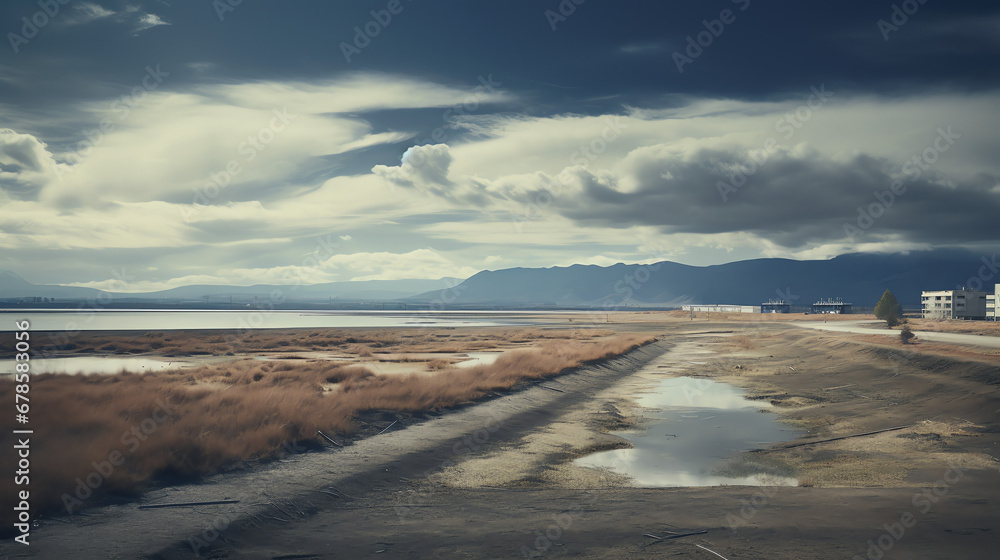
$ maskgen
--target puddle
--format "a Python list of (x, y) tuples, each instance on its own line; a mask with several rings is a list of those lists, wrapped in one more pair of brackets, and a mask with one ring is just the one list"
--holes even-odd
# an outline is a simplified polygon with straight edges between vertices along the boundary
[(318, 353), (295, 353), (297, 354), (254, 356), (252, 359), (260, 361), (272, 361), (276, 362), (289, 361), (295, 362), (320, 361), (353, 361), (357, 359), (352, 356), (341, 356)]
[[(128, 357), (115, 357), (82, 356), (78, 357), (54, 358), (43, 359), (34, 357), (31, 361), (31, 373), (78, 374), (113, 374), (118, 373), (124, 369), (136, 373), (143, 373), (188, 367), (192, 367), (199, 364), (190, 361)], [(9, 374), (14, 371), (16, 362), (12, 360), (0, 360), (0, 375)]]
[(630, 441), (635, 448), (600, 452), (577, 459), (574, 463), (580, 466), (608, 469), (631, 477), (635, 486), (654, 487), (740, 485), (798, 485), (791, 468), (763, 454), (747, 454), (746, 451), (797, 438), (800, 432), (778, 422), (776, 415), (768, 411), (770, 404), (747, 400), (741, 390), (733, 386), (704, 379), (677, 377), (659, 380), (648, 392), (638, 395), (636, 400), (645, 419), (640, 430), (613, 433)]
[(469, 358), (455, 364), (455, 367), (460, 368), (468, 368), (476, 366), (493, 364), (503, 352), (467, 352), (465, 353)]

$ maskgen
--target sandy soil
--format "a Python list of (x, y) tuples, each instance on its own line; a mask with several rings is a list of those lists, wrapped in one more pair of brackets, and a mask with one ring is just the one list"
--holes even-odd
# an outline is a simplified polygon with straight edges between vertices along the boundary
[[(850, 334), (802, 330), (777, 321), (662, 321), (640, 314), (608, 325), (618, 331), (656, 331), (662, 341), (610, 362), (588, 366), (535, 386), (321, 453), (293, 453), (280, 463), (214, 477), (203, 484), (165, 488), (144, 497), (143, 504), (238, 498), (238, 503), (181, 508), (139, 509), (136, 504), (111, 505), (71, 519), (43, 520), (29, 549), (4, 543), (0, 554), (40, 558), (192, 558), (194, 551), (211, 558), (716, 558), (704, 546), (730, 560), (801, 558), (991, 558), (1000, 545), (1000, 368), (987, 357), (974, 360), (867, 341)], [(703, 376), (743, 387), (752, 397), (769, 401), (784, 420), (806, 431), (795, 448), (776, 447), (749, 455), (794, 467), (800, 487), (634, 488), (624, 476), (572, 466), (571, 460), (585, 453), (628, 445), (607, 431), (643, 421), (629, 398), (654, 378), (677, 375)], [(654, 539), (690, 529), (708, 529), (704, 534), (668, 540)], [(900, 430), (827, 442), (822, 440), (895, 427)]]

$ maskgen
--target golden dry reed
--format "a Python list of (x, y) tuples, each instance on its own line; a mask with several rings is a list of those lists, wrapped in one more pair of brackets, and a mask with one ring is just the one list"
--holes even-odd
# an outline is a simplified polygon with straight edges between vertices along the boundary
[[(134, 496), (157, 481), (196, 478), (251, 460), (265, 460), (276, 457), (288, 443), (318, 447), (317, 430), (342, 436), (355, 432), (357, 416), (367, 411), (417, 412), (438, 410), (473, 401), (495, 390), (513, 387), (522, 381), (553, 376), (584, 363), (619, 355), (651, 340), (644, 335), (623, 335), (579, 341), (564, 339), (541, 341), (536, 348), (509, 350), (493, 364), (459, 369), (437, 362), (433, 373), (376, 376), (359, 365), (338, 365), (332, 361), (265, 361), (245, 358), (211, 366), (146, 374), (82, 375), (39, 374), (32, 378), (31, 495), (33, 513), (71, 509), (75, 511), (99, 501), (91, 496)], [(13, 503), (13, 477), (5, 477), (0, 490), (4, 503)], [(13, 383), (0, 382), (0, 402), (13, 402)], [(1, 439), (10, 440), (12, 417), (0, 420)], [(14, 472), (13, 453), (3, 453), (4, 472)], [(515, 343), (527, 340), (521, 335), (500, 335), (500, 339)], [(3, 441), (4, 449), (11, 449), (13, 441)]]

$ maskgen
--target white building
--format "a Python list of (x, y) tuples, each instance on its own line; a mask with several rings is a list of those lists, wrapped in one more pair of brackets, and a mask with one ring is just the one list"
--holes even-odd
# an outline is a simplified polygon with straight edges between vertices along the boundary
[(986, 300), (986, 314), (987, 320), (997, 321), (996, 304), (1000, 299), (1000, 284), (995, 284), (994, 293), (987, 293)]
[(987, 292), (964, 290), (945, 290), (943, 291), (923, 291), (921, 297), (923, 318), (946, 319), (982, 320), (987, 319)]

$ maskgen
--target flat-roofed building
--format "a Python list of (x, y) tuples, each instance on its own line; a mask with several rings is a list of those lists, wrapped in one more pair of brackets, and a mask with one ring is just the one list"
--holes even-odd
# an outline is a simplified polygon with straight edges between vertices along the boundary
[(923, 291), (921, 296), (922, 318), (943, 319), (985, 320), (987, 316), (987, 292), (964, 290)]
[(820, 314), (850, 314), (852, 311), (852, 303), (845, 303), (839, 298), (832, 298), (824, 300), (822, 299), (812, 304), (812, 312)]
[(776, 300), (770, 299), (766, 302), (763, 302), (760, 307), (762, 313), (790, 313), (790, 306), (791, 305), (782, 300)]
[(729, 305), (731, 304), (694, 304), (681, 306), (684, 311), (695, 312), (712, 312), (735, 313), (760, 313), (761, 309), (759, 306)]

